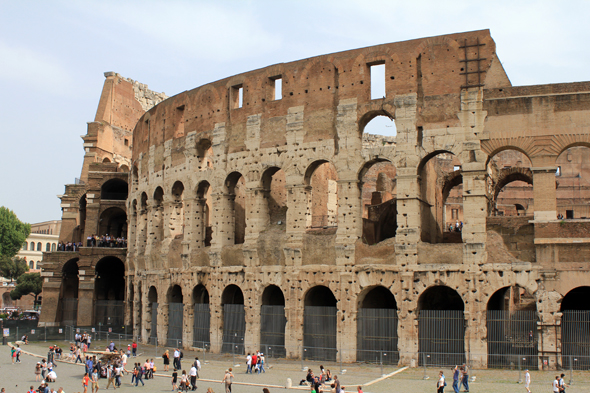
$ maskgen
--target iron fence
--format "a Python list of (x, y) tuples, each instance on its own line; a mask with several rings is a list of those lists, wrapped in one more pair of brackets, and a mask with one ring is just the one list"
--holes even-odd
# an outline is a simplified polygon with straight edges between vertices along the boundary
[(193, 342), (197, 343), (201, 343), (201, 345), (196, 346), (200, 348), (207, 346), (208, 348), (210, 345), (210, 313), (209, 304), (203, 303), (205, 304), (195, 304), (194, 307)]
[(567, 310), (563, 312), (561, 326), (562, 355), (563, 359), (563, 364), (565, 368), (573, 368), (577, 370), (586, 370), (590, 368), (590, 310)]
[(335, 361), (337, 353), (337, 338), (336, 334), (337, 328), (337, 308), (326, 306), (305, 306), (304, 312), (303, 348), (302, 359), (319, 360), (328, 360)]
[(168, 308), (169, 313), (168, 316), (168, 331), (167, 338), (168, 342), (167, 345), (176, 347), (180, 346), (182, 340), (183, 328), (183, 303), (169, 303)]
[(97, 300), (95, 303), (95, 319), (96, 323), (106, 326), (120, 326), (124, 325), (124, 321), (125, 309), (124, 301), (108, 300)]
[(263, 305), (261, 308), (261, 318), (260, 341), (266, 346), (274, 349), (275, 354), (286, 354), (285, 345), (285, 329), (286, 321), (284, 307), (283, 305), (272, 306), (270, 305)]
[(443, 366), (448, 367), (464, 363), (465, 361), (464, 339), (465, 323), (463, 311), (457, 310), (421, 310), (418, 317), (419, 341), (419, 355), (418, 359), (421, 365), (425, 362), (439, 366)]
[(77, 320), (77, 316), (78, 300), (77, 298), (61, 298), (62, 315), (61, 320), (64, 325), (71, 325), (75, 324)]
[(536, 327), (538, 318), (536, 311), (520, 311), (488, 310), (487, 318), (488, 367), (501, 367), (514, 366), (515, 363), (521, 362), (526, 367), (533, 369), (537, 368), (538, 364), (538, 340)]
[(151, 305), (151, 327), (149, 341), (152, 344), (156, 344), (157, 346), (157, 331), (158, 321), (157, 323), (158, 317), (157, 319), (158, 311), (158, 303), (156, 302), (152, 302)]
[(244, 354), (245, 319), (244, 304), (224, 304), (223, 325), (223, 337), (222, 352), (237, 354)]
[(358, 313), (357, 326), (357, 361), (376, 362), (378, 358), (381, 363), (385, 360), (386, 364), (395, 364), (399, 361), (399, 356), (397, 352), (398, 344), (397, 328), (398, 324), (397, 309), (371, 309), (361, 308)]

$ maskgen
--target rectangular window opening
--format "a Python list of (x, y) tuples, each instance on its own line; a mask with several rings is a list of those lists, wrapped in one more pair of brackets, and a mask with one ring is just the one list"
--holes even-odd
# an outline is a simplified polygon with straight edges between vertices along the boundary
[(561, 166), (558, 166), (556, 172), (555, 176), (556, 175), (557, 176), (561, 176)]
[(385, 63), (371, 64), (370, 66), (370, 70), (371, 92), (371, 99), (380, 99), (386, 97), (385, 84)]
[(281, 100), (282, 98), (282, 77), (280, 76), (273, 78), (274, 88), (274, 100)]
[(231, 97), (233, 105), (231, 106), (235, 109), (240, 108), (242, 108), (243, 104), (243, 85), (237, 85), (232, 87), (231, 92)]

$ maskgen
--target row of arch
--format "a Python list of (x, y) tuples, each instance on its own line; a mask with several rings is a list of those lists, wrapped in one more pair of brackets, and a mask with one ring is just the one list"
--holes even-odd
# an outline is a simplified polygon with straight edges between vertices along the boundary
[[(535, 299), (522, 288), (515, 286), (501, 288), (490, 297), (487, 306), (488, 366), (498, 365), (514, 356), (524, 356), (531, 367), (536, 366), (538, 361), (537, 315)], [(457, 364), (465, 361), (465, 330), (464, 303), (460, 295), (450, 287), (440, 285), (427, 288), (419, 297), (418, 308), (419, 352), (437, 364)], [(390, 290), (382, 286), (372, 286), (358, 295), (357, 332), (357, 360), (373, 361), (377, 353), (386, 353), (388, 362), (397, 363), (399, 356), (397, 340), (398, 319), (396, 298)], [(338, 352), (337, 339), (337, 299), (328, 287), (320, 285), (309, 289), (303, 297), (303, 357), (311, 359), (335, 360)], [(193, 288), (191, 300), (185, 299), (179, 285), (172, 285), (165, 294), (169, 320), (167, 335), (168, 345), (179, 346), (183, 339), (182, 330), (185, 307), (194, 307), (193, 347), (206, 347), (210, 345), (210, 329), (209, 294), (205, 286), (200, 284)], [(263, 291), (260, 300), (260, 344), (262, 348), (272, 347), (275, 353), (285, 353), (285, 298), (282, 290), (276, 285), (268, 285)], [(244, 352), (246, 318), (244, 308), (244, 296), (239, 286), (231, 284), (226, 286), (221, 296), (223, 343), (220, 349), (224, 352)], [(580, 287), (572, 290), (563, 298), (560, 312), (564, 313), (564, 325), (562, 340), (565, 354), (575, 354), (577, 350), (571, 343), (573, 337), (579, 338), (590, 325), (590, 319), (586, 325), (567, 322), (578, 311), (588, 307), (580, 297), (590, 295), (590, 287)], [(153, 343), (158, 339), (158, 291), (152, 285), (148, 291), (148, 312), (151, 323), (148, 333)], [(586, 335), (585, 340), (590, 341), (590, 335)]]
[[(43, 251), (43, 246), (41, 242), (30, 242), (30, 246), (28, 242), (24, 242), (21, 250), (25, 251), (29, 250), (30, 251)], [(53, 242), (47, 242), (45, 245), (45, 252), (56, 251), (57, 247), (57, 243)]]

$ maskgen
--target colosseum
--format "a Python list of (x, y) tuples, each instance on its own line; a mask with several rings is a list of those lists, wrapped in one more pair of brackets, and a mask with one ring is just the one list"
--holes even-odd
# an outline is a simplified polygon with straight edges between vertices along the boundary
[[(530, 368), (552, 368), (590, 365), (590, 191), (590, 82), (513, 87), (497, 55), (496, 47), (488, 29), (374, 46), (273, 65), (213, 82), (168, 98), (116, 73), (107, 73), (96, 116), (84, 138), (85, 157), (80, 184), (67, 185), (62, 200), (63, 218), (61, 241), (83, 243), (75, 251), (46, 253), (43, 260), (44, 294), (41, 324), (87, 326), (125, 324), (140, 341), (218, 352), (242, 353), (262, 349), (267, 355), (321, 360), (380, 361), (409, 365), (470, 363), (475, 367), (505, 366), (520, 359)], [(396, 137), (369, 134), (365, 128), (378, 117), (391, 121)], [(101, 242), (107, 234), (124, 242)], [(94, 236), (106, 247), (97, 247)]]

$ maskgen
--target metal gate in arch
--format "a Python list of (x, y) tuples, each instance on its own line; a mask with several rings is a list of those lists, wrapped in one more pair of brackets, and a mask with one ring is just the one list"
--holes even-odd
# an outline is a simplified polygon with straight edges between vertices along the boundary
[(286, 321), (284, 307), (283, 305), (262, 305), (261, 310), (261, 323), (260, 340), (261, 348), (271, 348), (265, 351), (271, 351), (272, 356), (278, 357), (282, 357), (286, 356), (285, 343), (285, 329)]
[(245, 319), (244, 304), (224, 304), (223, 327), (223, 337), (222, 352), (240, 354), (244, 354)]
[(304, 311), (303, 359), (317, 360), (336, 361), (337, 355), (337, 308), (326, 306), (305, 306)]
[(193, 342), (193, 346), (200, 348), (210, 348), (210, 311), (209, 304), (204, 303), (202, 304), (195, 304), (194, 307)]
[(168, 307), (169, 315), (168, 324), (168, 328), (167, 345), (173, 347), (181, 347), (182, 343), (183, 321), (183, 303), (169, 303)]
[(158, 311), (158, 303), (156, 302), (152, 302), (151, 305), (151, 328), (149, 340), (151, 342), (149, 343), (154, 345), (157, 344), (157, 335), (158, 317), (157, 319)]
[(465, 326), (464, 313), (460, 310), (421, 310), (418, 317), (419, 337), (419, 361), (420, 365), (433, 366), (444, 366), (448, 367), (465, 363), (465, 357), (464, 340)]

